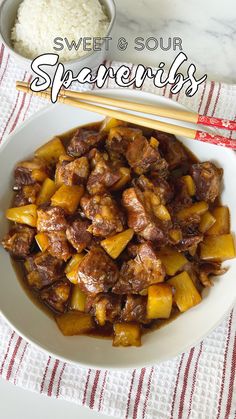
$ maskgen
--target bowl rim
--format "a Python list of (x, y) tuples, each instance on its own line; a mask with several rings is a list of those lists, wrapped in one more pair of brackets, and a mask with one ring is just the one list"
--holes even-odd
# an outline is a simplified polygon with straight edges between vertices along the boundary
[[(32, 59), (25, 57), (14, 50), (13, 46), (6, 41), (2, 34), (2, 31), (0, 26), (0, 40), (9, 51), (11, 55), (19, 60), (20, 60), (30, 67), (32, 62), (36, 58)], [(110, 34), (113, 28), (115, 22), (116, 16), (116, 5), (114, 0), (103, 0), (106, 5), (105, 7), (109, 6), (111, 10), (111, 16), (109, 25), (104, 37), (108, 37)], [(63, 64), (67, 66), (75, 64), (79, 64), (85, 62), (90, 56), (95, 55), (100, 52), (100, 50), (98, 51), (93, 51), (89, 52), (80, 58), (74, 58), (73, 60), (63, 61), (59, 61)], [(3, 9), (6, 3), (12, 0), (3, 0), (1, 4), (0, 5), (0, 20), (3, 10)], [(101, 47), (104, 45), (105, 41), (102, 41), (101, 46)], [(56, 51), (55, 54), (57, 54), (58, 55)]]
[[(216, 328), (230, 312), (236, 303), (236, 293), (231, 304), (221, 314), (221, 316), (216, 320), (214, 322), (210, 328), (199, 336), (184, 345), (177, 351), (172, 348), (169, 353), (161, 357), (161, 359), (156, 359), (155, 362), (147, 360), (140, 362), (133, 361), (129, 366), (122, 365), (121, 367), (108, 365), (109, 366), (102, 366), (96, 363), (96, 361), (91, 364), (83, 361), (75, 361), (66, 356), (59, 354), (55, 351), (47, 348), (44, 344), (39, 343), (36, 339), (30, 337), (12, 322), (7, 317), (0, 308), (0, 313), (7, 323), (12, 328), (28, 342), (44, 353), (58, 359), (73, 365), (76, 365), (82, 368), (98, 369), (103, 370), (119, 371), (121, 370), (126, 371), (136, 369), (140, 369), (144, 367), (150, 367), (170, 360), (182, 353), (190, 351), (191, 348), (196, 346)], [(16, 134), (40, 115), (44, 114), (54, 106), (55, 107), (66, 106), (59, 104), (54, 105), (50, 104), (48, 106), (44, 107), (36, 112), (8, 136), (0, 148), (0, 155), (9, 143), (14, 135)], [(179, 103), (169, 98), (161, 97), (164, 101), (180, 108), (190, 110), (190, 108)], [(120, 92), (121, 89), (112, 89), (103, 89), (100, 93), (106, 95), (110, 95), (113, 93)], [(144, 99), (150, 97), (156, 98), (155, 93), (146, 92), (142, 92), (142, 96)], [(227, 152), (230, 153), (236, 160), (236, 153), (232, 150), (228, 149)], [(124, 93), (130, 95), (134, 92), (132, 90)], [(209, 127), (208, 131), (212, 131)]]

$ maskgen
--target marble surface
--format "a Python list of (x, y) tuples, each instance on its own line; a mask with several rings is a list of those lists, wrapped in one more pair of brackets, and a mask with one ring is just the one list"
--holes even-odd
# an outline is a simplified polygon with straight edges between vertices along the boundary
[[(115, 0), (117, 8), (117, 19), (112, 34), (113, 39), (109, 53), (109, 58), (118, 60), (156, 66), (163, 60), (169, 66), (178, 52), (173, 50), (165, 51), (160, 50), (152, 51), (145, 50), (140, 52), (134, 50), (134, 39), (139, 36), (146, 38), (152, 36), (158, 39), (163, 38), (167, 43), (168, 37), (178, 37), (182, 38), (183, 51), (187, 54), (189, 61), (195, 63), (198, 70), (198, 75), (208, 74), (208, 79), (236, 83), (236, 4), (235, 0), (192, 0)], [(129, 43), (127, 51), (120, 51), (117, 47), (117, 41), (123, 35)]]

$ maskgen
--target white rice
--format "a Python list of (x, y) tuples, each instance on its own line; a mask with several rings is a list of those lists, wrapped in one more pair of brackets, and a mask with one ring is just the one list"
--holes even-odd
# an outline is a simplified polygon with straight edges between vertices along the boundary
[(58, 52), (53, 49), (55, 37), (67, 38), (69, 42), (74, 41), (77, 43), (80, 38), (89, 37), (102, 37), (106, 36), (109, 23), (108, 18), (105, 13), (102, 6), (98, 0), (23, 0), (19, 7), (16, 21), (12, 31), (12, 41), (15, 51), (27, 58), (32, 59), (44, 53), (58, 53), (62, 62), (81, 57), (89, 52), (83, 50), (82, 44), (77, 51), (73, 48), (70, 52), (66, 46), (64, 41), (64, 49)]

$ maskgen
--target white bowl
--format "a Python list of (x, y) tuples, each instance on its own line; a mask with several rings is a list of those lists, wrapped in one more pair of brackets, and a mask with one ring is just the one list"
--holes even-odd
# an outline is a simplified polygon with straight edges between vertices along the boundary
[[(143, 336), (141, 348), (113, 348), (110, 340), (94, 338), (84, 336), (64, 337), (57, 328), (55, 322), (51, 319), (32, 302), (21, 287), (16, 277), (7, 252), (1, 246), (0, 251), (1, 285), (0, 300), (0, 311), (14, 329), (29, 341), (57, 358), (85, 366), (100, 368), (131, 368), (155, 364), (175, 356), (194, 345), (198, 342), (215, 327), (234, 304), (236, 295), (235, 279), (236, 275), (236, 260), (227, 261), (226, 265), (230, 268), (224, 276), (215, 280), (215, 286), (205, 291), (202, 303), (178, 317), (163, 328)], [(30, 156), (34, 150), (54, 135), (64, 132), (80, 124), (101, 120), (99, 115), (62, 105), (52, 105), (36, 114), (9, 137), (1, 149), (0, 158), (0, 177), (1, 181), (0, 196), (0, 209), (1, 213), (0, 232), (0, 238), (7, 231), (8, 226), (3, 213), (9, 206), (11, 197), (12, 175), (15, 163)], [(231, 222), (232, 231), (236, 231), (236, 205), (234, 180), (236, 176), (236, 155), (233, 151), (195, 141), (179, 138), (201, 161), (211, 160), (224, 168), (224, 188), (222, 196), (223, 203), (228, 205), (233, 216)], [(119, 98), (126, 96), (134, 100), (166, 106), (176, 109), (182, 107), (171, 100), (145, 93), (132, 91), (108, 90), (105, 94), (110, 94)]]
[[(14, 25), (17, 13), (18, 8), (22, 0), (3, 0), (0, 6), (0, 38), (6, 47), (14, 58), (19, 64), (21, 68), (27, 71), (32, 72), (31, 68), (31, 64), (32, 60), (25, 57), (15, 51), (14, 50), (11, 41), (11, 31)], [(101, 46), (101, 51), (94, 51), (87, 54), (81, 58), (75, 59), (68, 61), (64, 62), (65, 70), (70, 69), (74, 72), (75, 76), (82, 68), (87, 67), (92, 69), (96, 69), (104, 60), (106, 58), (107, 52), (105, 49), (105, 43), (103, 42)], [(110, 23), (107, 31), (104, 36), (109, 36), (114, 24), (115, 19), (116, 15), (116, 9), (115, 5), (114, 0), (100, 0), (101, 4), (103, 4), (107, 12)], [(53, 70), (48, 67), (48, 73), (52, 74)]]

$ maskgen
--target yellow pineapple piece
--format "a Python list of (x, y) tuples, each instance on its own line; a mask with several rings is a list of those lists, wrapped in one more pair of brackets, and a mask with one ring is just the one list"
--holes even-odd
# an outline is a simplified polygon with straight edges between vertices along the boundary
[(121, 346), (125, 347), (130, 346), (141, 346), (141, 332), (140, 325), (135, 323), (115, 323), (114, 325), (114, 329), (113, 346)]
[(11, 221), (22, 224), (24, 224), (28, 225), (32, 227), (36, 227), (37, 223), (37, 206), (33, 204), (29, 204), (31, 205), (22, 206), (14, 208), (9, 208), (6, 212), (6, 218)]
[(147, 319), (169, 318), (171, 313), (172, 305), (172, 289), (169, 285), (165, 284), (158, 284), (154, 285), (151, 285), (148, 289), (147, 312)]
[(192, 280), (187, 272), (183, 272), (178, 275), (174, 277), (167, 281), (167, 283), (174, 287), (175, 291), (174, 296), (174, 300), (178, 308), (182, 313), (201, 302), (201, 296), (195, 286)]
[(216, 220), (212, 214), (208, 211), (202, 215), (199, 227), (200, 232), (204, 233), (210, 229), (214, 224), (216, 221)]
[(59, 137), (55, 137), (35, 151), (35, 156), (44, 159), (47, 163), (51, 164), (55, 164), (58, 160), (61, 155), (65, 155), (66, 153), (64, 146), (61, 141)]
[(203, 242), (200, 245), (200, 255), (201, 259), (205, 260), (216, 261), (224, 261), (235, 257), (235, 248), (233, 236), (230, 234), (223, 234), (225, 235), (213, 236), (209, 236), (205, 237)]
[(190, 196), (194, 196), (196, 192), (196, 189), (195, 184), (193, 178), (189, 175), (185, 175), (187, 176), (183, 176), (182, 178), (187, 188), (187, 190)]
[(127, 245), (132, 238), (133, 238), (134, 232), (132, 229), (128, 229), (124, 231), (115, 235), (116, 236), (108, 237), (108, 238), (101, 241), (101, 245), (109, 255), (110, 256), (114, 259), (115, 259), (120, 255)]
[(78, 283), (78, 271), (80, 263), (86, 254), (85, 253), (81, 253), (73, 256), (67, 264), (65, 269), (65, 273), (67, 278), (71, 283), (76, 284)]
[(201, 215), (205, 213), (208, 209), (208, 205), (205, 201), (201, 201), (195, 203), (191, 206), (187, 208), (184, 208), (177, 213), (177, 217), (179, 220), (183, 220), (188, 218), (193, 215), (198, 214), (196, 215)]
[(57, 188), (54, 181), (49, 178), (46, 178), (44, 181), (37, 199), (37, 205), (41, 205), (45, 203), (50, 202), (51, 197), (53, 196), (57, 189)]
[(47, 234), (43, 233), (38, 233), (35, 237), (37, 243), (41, 251), (44, 252), (46, 251), (50, 244)]
[(212, 210), (212, 214), (216, 221), (215, 222), (212, 226), (207, 232), (207, 235), (217, 235), (228, 234), (230, 231), (230, 216), (228, 207), (224, 206), (219, 206), (221, 207), (217, 207)]
[(56, 321), (59, 328), (64, 336), (68, 336), (79, 335), (86, 333), (90, 331), (94, 328), (94, 323), (92, 317), (88, 314), (82, 312), (76, 311), (70, 311), (66, 313), (56, 317)]
[(119, 171), (120, 171), (121, 178), (115, 183), (111, 189), (112, 191), (116, 191), (121, 189), (122, 188), (129, 182), (130, 182), (131, 178), (131, 172), (129, 168), (125, 167), (120, 167)]
[(174, 250), (170, 248), (163, 248), (158, 252), (158, 256), (159, 256), (166, 270), (166, 273), (171, 276), (174, 275), (188, 262), (185, 256), (181, 253)]
[(51, 200), (52, 205), (61, 207), (67, 211), (68, 213), (73, 214), (76, 210), (79, 204), (81, 198), (84, 192), (84, 190), (83, 186), (74, 185), (70, 186), (66, 185), (62, 185), (55, 193), (52, 197)]
[(80, 289), (79, 285), (74, 285), (73, 288), (72, 292), (71, 301), (70, 305), (72, 310), (75, 310), (83, 312), (85, 311), (86, 298), (87, 298), (86, 294)]

